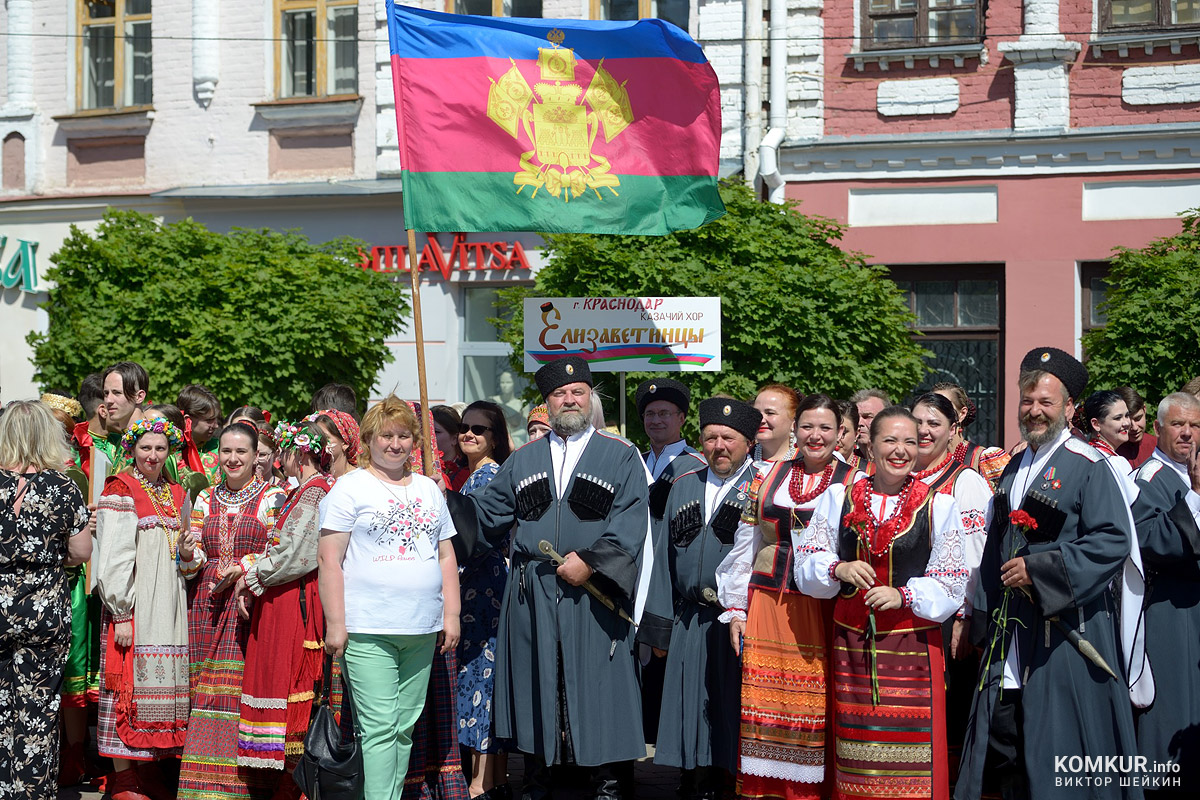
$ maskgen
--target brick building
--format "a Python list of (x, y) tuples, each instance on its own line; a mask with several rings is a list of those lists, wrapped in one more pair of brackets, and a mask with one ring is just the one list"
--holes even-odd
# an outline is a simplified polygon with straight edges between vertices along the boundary
[[(1141, 246), (1153, 238), (1178, 232), (1177, 212), (1200, 206), (1200, 6), (1192, 0), (999, 0), (794, 0), (768, 17), (767, 91), (775, 138), (768, 132), (760, 173), (774, 194), (800, 200), (803, 212), (831, 217), (850, 225), (844, 244), (889, 267), (894, 279), (908, 292), (927, 346), (936, 353), (931, 381), (953, 379), (967, 387), (980, 406), (978, 439), (1015, 443), (1015, 377), (1020, 359), (1029, 348), (1048, 343), (1079, 353), (1081, 332), (1103, 321), (1104, 278), (1113, 246)], [(785, 43), (772, 46), (770, 30), (787, 32)], [(778, 111), (786, 91), (786, 117)]]
[[(848, 223), (845, 244), (888, 266), (909, 294), (940, 376), (958, 379), (981, 403), (978, 438), (1012, 442), (1015, 367), (1025, 348), (1046, 342), (1077, 350), (1081, 330), (1097, 322), (1106, 261), (1114, 244), (1136, 246), (1179, 229), (1174, 214), (1200, 203), (1200, 0), (757, 0), (419, 0), (421, 6), (465, 13), (615, 19), (660, 16), (684, 27), (702, 44), (722, 83), (721, 173), (751, 175), (773, 199), (798, 198), (804, 210)], [(403, 237), (398, 158), (383, 0), (7, 0), (0, 12), (0, 158), (1, 313), (10, 346), (0, 349), (0, 392), (5, 400), (34, 392), (24, 333), (43, 328), (44, 270), (73, 223), (89, 229), (110, 206), (144, 210), (169, 220), (190, 216), (220, 231), (235, 225), (301, 230), (317, 241), (348, 233), (368, 242), (374, 265), (393, 266)], [(429, 243), (451, 267), (425, 275), (422, 304), (431, 361), (452, 366), (430, 372), (432, 399), (506, 396), (505, 349), (484, 319), (499, 285), (530, 280), (541, 260), (536, 236), (502, 234), (454, 239), (448, 233)], [(414, 395), (413, 344), (403, 337), (392, 343), (398, 359), (379, 376), (375, 390)], [(487, 240), (511, 256), (519, 239), (526, 258), (501, 262), (466, 244)]]

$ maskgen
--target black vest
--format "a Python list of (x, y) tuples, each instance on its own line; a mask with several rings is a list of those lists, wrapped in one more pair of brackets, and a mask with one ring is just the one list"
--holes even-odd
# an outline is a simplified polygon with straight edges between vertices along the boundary
[[(930, 490), (925, 500), (914, 515), (913, 521), (907, 530), (899, 532), (894, 538), (890, 551), (880, 558), (888, 559), (886, 566), (887, 584), (893, 587), (903, 587), (912, 577), (919, 577), (925, 574), (931, 554), (932, 506), (936, 491)], [(839, 519), (838, 548), (838, 558), (843, 561), (863, 560), (875, 566), (878, 574), (880, 565), (863, 545), (856, 531), (842, 524)], [(843, 519), (852, 511), (852, 491), (847, 491), (841, 514)], [(843, 582), (841, 595), (850, 597), (858, 590), (853, 585)]]

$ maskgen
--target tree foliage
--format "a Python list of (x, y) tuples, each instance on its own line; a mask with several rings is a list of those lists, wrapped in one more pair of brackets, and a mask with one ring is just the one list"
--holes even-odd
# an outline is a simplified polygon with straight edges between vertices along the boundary
[(1178, 390), (1183, 384), (1200, 374), (1200, 261), (1200, 207), (1184, 213), (1180, 234), (1155, 240), (1140, 249), (1117, 247), (1107, 280), (1106, 326), (1089, 331), (1083, 337), (1091, 388), (1131, 386), (1150, 400), (1147, 411), (1153, 416), (1153, 401)]
[[(764, 382), (783, 382), (803, 392), (824, 391), (843, 399), (862, 387), (879, 387), (898, 397), (908, 393), (925, 374), (924, 351), (912, 338), (911, 317), (905, 299), (882, 267), (867, 266), (863, 256), (837, 247), (844, 230), (835, 221), (799, 214), (793, 201), (784, 206), (760, 202), (749, 188), (739, 183), (726, 183), (721, 192), (728, 214), (704, 227), (662, 237), (571, 234), (546, 235), (548, 262), (537, 275), (535, 286), (504, 290), (500, 301), (502, 338), (514, 346), (514, 366), (519, 367), (523, 348), (521, 302), (525, 296), (718, 296), (722, 298), (722, 372), (684, 375), (696, 399), (720, 392), (749, 399)], [(635, 386), (651, 373), (630, 373), (627, 377), (630, 407)], [(640, 435), (640, 424), (632, 423), (630, 433)]]
[(318, 246), (297, 232), (239, 229), (221, 235), (190, 219), (163, 225), (148, 214), (110, 209), (93, 235), (73, 227), (47, 274), (55, 283), (44, 306), (50, 319), (46, 334), (30, 333), (37, 379), (43, 387), (76, 387), (84, 376), (121, 360), (134, 360), (146, 367), (151, 379), (149, 397), (171, 403), (180, 387), (192, 382), (207, 385), (220, 399), (224, 408), (250, 403), (285, 415), (307, 410), (313, 390), (331, 381), (348, 384), (364, 397), (382, 366), (392, 358), (384, 340), (400, 330), (410, 307), (404, 286), (358, 265), (360, 242), (345, 237)]

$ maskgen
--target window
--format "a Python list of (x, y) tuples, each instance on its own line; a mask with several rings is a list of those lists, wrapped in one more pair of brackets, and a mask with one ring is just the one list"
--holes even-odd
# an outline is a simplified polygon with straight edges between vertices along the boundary
[(934, 267), (895, 267), (890, 271), (898, 287), (906, 294), (910, 310), (917, 316), (914, 325), (922, 334), (918, 342), (933, 353), (929, 363), (931, 370), (914, 392), (920, 394), (939, 382), (952, 382), (962, 386), (977, 407), (977, 418), (967, 433), (969, 439), (983, 445), (1000, 445), (1002, 344), (1003, 290), (1002, 267), (945, 265)]
[(83, 110), (147, 106), (152, 103), (152, 65), (151, 0), (80, 0), (77, 10), (80, 25), (79, 38), (79, 54), (81, 75), (78, 85), (77, 106)]
[(358, 33), (357, 0), (276, 0), (279, 25), (279, 96), (283, 98), (353, 95), (358, 93), (357, 57), (358, 53)]
[(858, 0), (862, 5), (862, 37), (864, 49), (933, 46), (971, 43), (981, 41), (980, 22), (980, 0)]
[(1093, 329), (1104, 327), (1107, 323), (1106, 310), (1103, 306), (1107, 299), (1109, 266), (1108, 262), (1091, 262), (1081, 264), (1080, 272), (1081, 286), (1081, 312), (1082, 320), (1081, 331), (1085, 333)]
[(542, 0), (451, 0), (447, 5), (453, 7), (446, 9), (454, 13), (481, 16), (539, 18), (543, 17)]
[(690, 0), (591, 0), (591, 14), (593, 19), (608, 20), (634, 20), (646, 18), (658, 18), (672, 23), (687, 32), (689, 26)]
[(1103, 0), (1102, 5), (1102, 21), (1103, 29), (1110, 32), (1124, 30), (1155, 29), (1200, 26), (1200, 0)]
[(529, 408), (521, 397), (529, 383), (527, 375), (513, 370), (509, 357), (511, 346), (499, 340), (498, 328), (488, 320), (500, 316), (496, 304), (499, 286), (463, 286), (462, 342), (459, 347), (461, 358), (461, 399), (468, 403), (478, 400), (489, 400), (498, 404), (504, 413), (509, 433), (516, 445), (524, 444), (528, 439), (526, 427)]

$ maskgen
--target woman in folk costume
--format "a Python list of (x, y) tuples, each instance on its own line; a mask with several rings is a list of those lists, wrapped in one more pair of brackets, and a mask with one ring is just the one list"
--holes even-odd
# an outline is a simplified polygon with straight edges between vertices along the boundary
[(1118, 454), (1117, 450), (1129, 442), (1132, 424), (1128, 407), (1123, 397), (1115, 391), (1102, 390), (1093, 393), (1086, 398), (1077, 417), (1080, 423), (1079, 427), (1087, 433), (1089, 443), (1107, 457), (1121, 459), (1120, 464), (1124, 472), (1128, 473), (1133, 467), (1128, 460)]
[(977, 582), (988, 528), (992, 514), (993, 491), (990, 483), (975, 470), (956, 460), (950, 444), (957, 429), (955, 408), (949, 399), (938, 393), (926, 393), (916, 398), (911, 406), (918, 423), (918, 456), (913, 477), (925, 483), (932, 491), (953, 496), (962, 514), (963, 558), (969, 573), (963, 606), (942, 626), (946, 655), (947, 713), (947, 731), (951, 784), (955, 778), (978, 673), (979, 658), (969, 641), (972, 593)]
[(305, 422), (315, 422), (327, 439), (326, 447), (331, 459), (329, 474), (335, 481), (348, 472), (358, 467), (358, 460), (362, 445), (358, 422), (348, 413), (335, 409), (324, 409), (316, 412), (305, 418)]
[(894, 406), (883, 410), (871, 421), (871, 445), (876, 473), (847, 487), (835, 486), (821, 498), (800, 541), (795, 574), (801, 590), (815, 597), (836, 597), (832, 659), (835, 797), (948, 798), (946, 718), (941, 624), (962, 606), (968, 572), (963, 559), (962, 516), (953, 496), (934, 491), (911, 475), (918, 453), (918, 423), (907, 409)]
[(274, 433), (281, 452), (280, 462), (285, 475), (298, 481), (278, 515), (269, 548), (263, 555), (247, 554), (241, 558), (242, 574), (233, 590), (240, 606), (248, 597), (255, 598), (243, 676), (237, 758), (238, 766), (266, 768), (283, 771), (277, 797), (299, 797), (299, 790), (289, 776), (303, 751), (303, 740), (309, 724), (315, 682), (321, 675), (324, 622), (316, 579), (320, 503), (332, 486), (325, 471), (330, 465), (325, 438), (314, 423), (284, 424), (279, 425)]
[(115, 774), (106, 785), (112, 800), (137, 800), (170, 797), (152, 762), (178, 756), (184, 743), (189, 713), (189, 679), (186, 577), (181, 561), (188, 561), (195, 539), (186, 529), (186, 490), (165, 478), (164, 465), (182, 444), (182, 433), (168, 420), (143, 418), (126, 431), (121, 444), (135, 466), (108, 479), (98, 505), (95, 574), (98, 594), (102, 604), (102, 645), (98, 724), (98, 753), (113, 760)]
[(949, 446), (955, 460), (976, 471), (994, 488), (1011, 457), (1005, 449), (1000, 447), (980, 445), (967, 439), (967, 429), (976, 418), (977, 408), (960, 385), (949, 382), (939, 382), (932, 387), (931, 391), (944, 397), (952, 403), (956, 413), (957, 425)]
[(183, 564), (185, 569), (202, 571), (192, 587), (188, 611), (192, 706), (180, 775), (179, 797), (206, 800), (247, 797), (270, 798), (278, 782), (277, 776), (264, 770), (241, 766), (236, 762), (245, 651), (251, 625), (238, 614), (238, 603), (230, 589), (243, 574), (242, 559), (265, 551), (286, 493), (259, 480), (254, 472), (258, 435), (253, 423), (235, 422), (221, 430), (218, 453), (224, 480), (199, 495), (192, 513), (192, 528), (200, 538), (192, 559)]
[(796, 438), (802, 456), (793, 460), (754, 465), (760, 469), (751, 484), (747, 504), (732, 549), (716, 571), (718, 601), (726, 610), (718, 619), (729, 624), (733, 649), (742, 655), (742, 683), (738, 793), (743, 798), (821, 798), (826, 774), (827, 651), (831, 606), (801, 593), (792, 578), (793, 544), (791, 530), (805, 527), (821, 495), (831, 487), (849, 483), (857, 476), (847, 464), (833, 457), (842, 425), (839, 402), (822, 393), (806, 397), (797, 407)]

